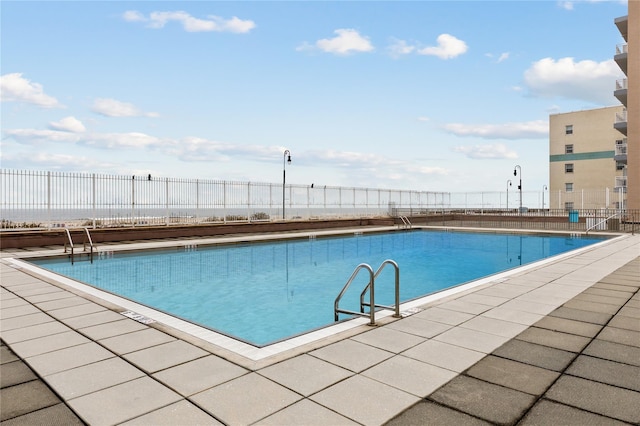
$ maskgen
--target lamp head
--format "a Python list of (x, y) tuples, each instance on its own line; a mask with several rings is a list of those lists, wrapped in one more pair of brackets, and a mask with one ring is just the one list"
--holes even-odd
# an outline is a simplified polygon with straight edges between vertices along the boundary
[(517, 176), (517, 169), (514, 169), (514, 176)]
[(292, 163), (291, 162), (291, 155), (288, 155), (287, 160), (288, 164)]

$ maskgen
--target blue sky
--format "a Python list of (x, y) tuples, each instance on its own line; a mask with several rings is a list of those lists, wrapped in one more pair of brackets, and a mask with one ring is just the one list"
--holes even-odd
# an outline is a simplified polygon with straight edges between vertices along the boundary
[(624, 42), (612, 21), (628, 13), (625, 1), (279, 1), (143, 1), (131, 2), (109, 1), (1, 1), (1, 168), (232, 180), (281, 183), (285, 148), (291, 151), (292, 164), (286, 166), (288, 183), (453, 192), (504, 191), (516, 165), (521, 165), (524, 191), (539, 191), (548, 181), (548, 118), (551, 114), (620, 104), (613, 96), (615, 79), (624, 77), (613, 60), (616, 45)]

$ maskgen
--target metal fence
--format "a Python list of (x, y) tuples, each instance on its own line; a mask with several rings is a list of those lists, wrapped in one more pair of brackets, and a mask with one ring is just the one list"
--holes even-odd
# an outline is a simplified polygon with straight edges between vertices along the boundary
[(624, 204), (624, 194), (608, 190), (598, 191), (583, 191), (579, 193), (536, 191), (477, 192), (461, 193), (287, 184), (170, 178), (148, 176), (131, 176), (0, 169), (0, 215), (2, 228), (40, 228), (78, 226), (104, 227), (208, 223), (242, 221), (258, 221), (332, 218), (397, 216), (399, 211), (407, 210), (421, 214), (462, 210), (472, 214), (483, 214), (497, 211), (514, 212), (542, 211), (546, 209), (571, 210), (621, 208)]

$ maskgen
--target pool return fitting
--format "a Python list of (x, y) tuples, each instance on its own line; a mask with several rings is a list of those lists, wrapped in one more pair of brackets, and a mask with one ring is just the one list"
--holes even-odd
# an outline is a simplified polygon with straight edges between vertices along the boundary
[[(369, 325), (375, 325), (375, 308), (394, 310), (393, 317), (400, 318), (400, 314), (399, 307), (400, 303), (399, 286), (399, 267), (395, 261), (388, 259), (383, 262), (375, 273), (370, 265), (363, 263), (358, 265), (355, 269), (345, 285), (335, 300), (334, 305), (334, 317), (335, 321), (339, 321), (339, 313), (368, 317), (370, 318)], [(395, 305), (391, 306), (375, 304), (375, 281), (386, 265), (392, 265), (395, 270)], [(361, 293), (360, 298), (360, 312), (343, 309), (339, 309), (339, 302), (353, 281), (361, 270), (366, 270), (369, 275), (369, 281)], [(369, 292), (369, 303), (364, 302), (367, 291)], [(364, 309), (365, 305), (369, 307), (369, 312), (365, 314)]]

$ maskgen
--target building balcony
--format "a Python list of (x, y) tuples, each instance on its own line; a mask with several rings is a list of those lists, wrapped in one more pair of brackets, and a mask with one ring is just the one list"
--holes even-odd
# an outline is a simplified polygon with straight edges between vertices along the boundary
[(618, 140), (616, 141), (614, 157), (614, 161), (621, 163), (627, 164), (627, 138), (623, 138), (625, 139)]
[(616, 52), (614, 56), (615, 61), (623, 72), (627, 75), (627, 66), (628, 48), (628, 44), (621, 44), (616, 46)]
[(628, 78), (623, 78), (625, 79), (620, 79), (616, 81), (614, 95), (624, 106), (627, 106)]
[(628, 15), (624, 15), (626, 16), (619, 17), (614, 19), (614, 22), (623, 38), (627, 41), (628, 31)]
[(616, 113), (615, 115), (614, 128), (619, 131), (626, 136), (627, 136), (627, 113), (626, 109), (621, 112)]
[(626, 192), (627, 186), (627, 176), (616, 176), (615, 179), (614, 189), (618, 192), (621, 188), (624, 192)]

